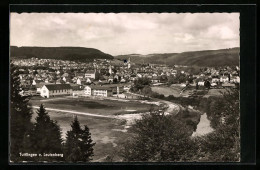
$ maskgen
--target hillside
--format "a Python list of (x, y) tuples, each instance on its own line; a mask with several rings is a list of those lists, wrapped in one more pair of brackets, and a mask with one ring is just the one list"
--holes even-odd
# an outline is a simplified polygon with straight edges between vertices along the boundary
[(26, 58), (36, 57), (42, 59), (59, 59), (63, 60), (82, 61), (91, 61), (94, 59), (113, 59), (113, 56), (110, 55), (93, 48), (75, 47), (21, 47), (11, 46), (10, 49), (10, 56), (12, 57), (25, 59)]
[(240, 48), (232, 48), (230, 49), (211, 50), (203, 51), (197, 51), (178, 53), (155, 54), (143, 55), (136, 55), (138, 54), (132, 55), (124, 55), (116, 56), (115, 58), (123, 60), (123, 59), (127, 59), (130, 58), (132, 62), (139, 63), (148, 63), (161, 64), (176, 65), (185, 65), (190, 66), (188, 65), (203, 66), (201, 67), (208, 66), (223, 66), (227, 65), (230, 66), (235, 65), (239, 65), (239, 56)]

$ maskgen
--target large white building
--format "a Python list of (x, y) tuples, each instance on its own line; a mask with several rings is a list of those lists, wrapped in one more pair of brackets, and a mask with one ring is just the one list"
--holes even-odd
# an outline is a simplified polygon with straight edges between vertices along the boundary
[(112, 96), (112, 88), (108, 87), (96, 86), (86, 86), (84, 89), (84, 94), (87, 96), (98, 96), (107, 97)]
[(43, 85), (43, 87), (41, 89), (40, 94), (41, 96), (46, 98), (58, 96), (63, 95), (71, 95), (72, 93), (72, 86), (71, 88), (70, 84), (45, 84), (47, 85)]

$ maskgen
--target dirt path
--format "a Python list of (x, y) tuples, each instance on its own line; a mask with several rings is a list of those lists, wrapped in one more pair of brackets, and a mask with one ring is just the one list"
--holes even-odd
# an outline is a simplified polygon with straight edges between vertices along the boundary
[[(167, 105), (168, 107), (165, 111), (166, 114), (172, 114), (174, 113), (175, 115), (178, 114), (179, 110), (180, 112), (181, 106), (175, 103), (173, 103), (169, 101), (164, 100), (155, 98), (153, 98), (149, 97), (152, 99), (156, 101), (161, 102)], [(130, 94), (142, 97), (144, 97), (144, 96), (139, 94), (128, 92)]]

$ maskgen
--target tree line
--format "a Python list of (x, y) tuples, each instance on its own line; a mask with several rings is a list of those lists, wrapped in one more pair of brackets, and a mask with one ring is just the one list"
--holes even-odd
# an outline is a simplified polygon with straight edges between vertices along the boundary
[[(81, 127), (76, 115), (71, 125), (71, 130), (67, 131), (66, 140), (62, 140), (60, 127), (56, 121), (52, 120), (43, 105), (41, 104), (39, 109), (36, 111), (37, 115), (34, 123), (31, 121), (32, 117), (32, 110), (30, 106), (28, 97), (19, 95), (21, 88), (18, 68), (11, 63), (10, 74), (11, 72), (10, 81), (10, 148), (10, 161), (15, 162), (29, 161), (32, 162), (39, 162), (43, 161), (52, 162), (66, 161), (67, 162), (87, 162), (91, 161), (94, 154), (93, 147), (95, 144), (91, 138), (88, 126)], [(36, 154), (36, 156), (30, 157), (25, 154)], [(53, 154), (52, 156), (48, 156), (48, 154)]]

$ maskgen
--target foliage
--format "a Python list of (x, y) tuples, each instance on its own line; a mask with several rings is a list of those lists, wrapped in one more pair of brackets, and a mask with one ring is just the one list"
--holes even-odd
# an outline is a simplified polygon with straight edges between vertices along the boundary
[(181, 74), (179, 71), (175, 76), (171, 75), (168, 79), (168, 84), (173, 84), (186, 83), (186, 81), (190, 81), (190, 78), (184, 74)]
[(10, 74), (11, 72), (10, 79), (10, 141), (10, 160), (15, 162), (19, 161), (19, 153), (23, 151), (23, 141), (25, 137), (27, 132), (32, 126), (31, 121), (30, 123), (31, 117), (31, 109), (28, 102), (30, 98), (23, 96), (22, 97), (19, 93), (21, 92), (19, 73), (16, 67), (12, 64), (10, 66)]
[(134, 79), (134, 83), (133, 88), (130, 89), (134, 92), (136, 92), (142, 90), (145, 86), (149, 86), (151, 84), (151, 80), (150, 79), (146, 77), (141, 77), (143, 78), (139, 78), (135, 80)]
[(194, 144), (192, 140), (190, 140), (188, 131), (189, 131), (185, 124), (178, 120), (172, 116), (167, 116), (162, 113), (156, 112), (152, 112), (149, 114), (143, 115), (141, 120), (137, 120), (135, 126), (134, 124), (131, 130), (135, 135), (129, 140), (125, 146), (123, 152), (123, 156), (125, 161), (190, 161), (190, 158), (192, 158), (192, 154), (196, 149)]
[[(36, 122), (33, 128), (29, 133), (25, 142), (26, 149), (27, 151), (31, 151), (31, 153), (35, 153), (43, 155), (43, 154), (54, 153), (61, 154), (62, 152), (62, 145), (61, 130), (56, 121), (51, 120), (43, 105), (41, 104), (39, 109), (37, 111), (37, 117), (35, 118)], [(37, 158), (36, 157), (37, 161), (54, 161), (61, 160), (64, 158), (60, 157), (41, 157), (41, 156)]]
[(142, 90), (142, 94), (145, 96), (150, 96), (152, 92), (151, 87), (146, 85)]
[(205, 88), (209, 89), (211, 85), (209, 81), (207, 79), (204, 83)]
[(96, 144), (92, 141), (91, 137), (91, 133), (89, 132), (89, 128), (85, 125), (83, 130), (80, 126), (80, 124), (77, 118), (77, 116), (75, 116), (74, 120), (71, 125), (72, 129), (73, 130), (68, 131), (67, 134), (65, 146), (65, 157), (66, 161), (71, 162), (88, 162), (93, 159), (91, 157), (94, 155), (93, 150), (93, 146)]

